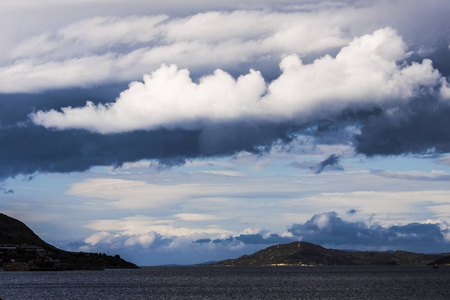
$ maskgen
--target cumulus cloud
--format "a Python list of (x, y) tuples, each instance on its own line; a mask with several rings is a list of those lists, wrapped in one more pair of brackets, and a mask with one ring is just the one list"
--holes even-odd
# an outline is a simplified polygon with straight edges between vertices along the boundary
[(34, 122), (47, 127), (64, 128), (75, 128), (80, 127), (102, 133), (110, 133), (146, 129), (154, 129), (162, 126), (172, 128), (179, 124), (190, 123), (186, 129), (196, 129), (196, 122), (201, 123), (210, 120), (224, 121), (235, 120), (245, 115), (254, 116), (255, 105), (265, 90), (264, 80), (259, 72), (252, 71), (247, 75), (241, 76), (236, 80), (226, 73), (220, 70), (215, 71), (213, 75), (201, 78), (198, 84), (193, 82), (187, 69), (178, 70), (176, 66), (163, 66), (152, 74), (144, 76), (144, 82), (133, 82), (128, 89), (122, 93), (115, 103), (96, 106), (89, 102), (84, 108), (63, 108), (63, 113), (55, 111), (45, 112), (38, 112), (32, 116)]
[[(148, 247), (151, 245), (158, 246), (169, 246), (168, 240), (173, 242), (172, 246), (177, 244), (177, 239), (197, 243), (232, 244), (235, 246), (238, 244), (269, 244), (286, 242), (295, 240), (291, 235), (281, 235), (261, 229), (253, 229), (249, 228), (240, 233), (236, 233), (232, 231), (223, 229), (217, 226), (197, 227), (185, 227), (179, 226), (172, 220), (159, 219), (143, 216), (127, 217), (120, 220), (100, 220), (92, 222), (86, 227), (99, 231), (83, 241), (89, 245), (96, 245), (100, 243), (115, 245), (116, 243), (126, 247), (135, 247), (133, 246)], [(185, 220), (187, 215), (187, 221), (212, 221), (211, 217), (205, 218), (206, 214), (179, 214), (174, 217)]]
[(375, 224), (369, 225), (361, 221), (352, 222), (344, 220), (338, 216), (336, 212), (329, 212), (315, 215), (309, 220), (301, 224), (294, 224), (287, 230), (301, 239), (326, 246), (343, 248), (358, 249), (387, 250), (429, 251), (444, 252), (448, 247), (448, 242), (444, 237), (448, 233), (448, 229), (441, 229), (441, 225), (437, 223), (411, 223), (404, 225), (394, 225), (385, 227)]
[(163, 237), (159, 234), (154, 232), (148, 232), (144, 234), (136, 235), (126, 235), (121, 233), (117, 233), (102, 231), (92, 235), (85, 239), (83, 244), (79, 248), (79, 250), (84, 251), (91, 251), (94, 249), (110, 249), (114, 250), (121, 249), (125, 247), (141, 247), (145, 249), (152, 247), (157, 247), (168, 246), (172, 241), (169, 239)]
[[(312, 149), (319, 145), (355, 146), (356, 152), (371, 155), (436, 152), (449, 152), (447, 125), (449, 85), (444, 76), (448, 76), (448, 37), (444, 36), (448, 26), (446, 10), (450, 3), (442, 2), (435, 6), (423, 4), (405, 5), (400, 1), (379, 4), (346, 2), (336, 6), (328, 2), (302, 3), (272, 2), (266, 7), (278, 9), (226, 11), (220, 4), (220, 12), (212, 12), (200, 5), (202, 13), (189, 10), (181, 15), (172, 14), (152, 5), (153, 16), (148, 16), (144, 9), (135, 17), (126, 12), (105, 16), (106, 12), (66, 18), (59, 28), (41, 27), (17, 37), (16, 42), (26, 36), (10, 53), (1, 56), (6, 62), (0, 68), (2, 92), (34, 92), (56, 88), (63, 88), (34, 94), (0, 94), (2, 105), (0, 112), (1, 125), (0, 178), (43, 172), (63, 172), (84, 171), (93, 166), (120, 166), (124, 163), (148, 159), (160, 160), (160, 170), (192, 158), (233, 155), (241, 151), (262, 154), (275, 144), (291, 147), (290, 143), (307, 135)], [(162, 80), (172, 99), (148, 99), (145, 93), (154, 73), (169, 75), (175, 75)], [(189, 108), (175, 92), (180, 87), (187, 88), (195, 99)], [(156, 71), (127, 89), (125, 84), (96, 85), (111, 82), (136, 80), (152, 70)], [(230, 92), (232, 101), (226, 102), (226, 95), (210, 92), (216, 85)], [(386, 23), (398, 29), (403, 39), (393, 30), (385, 29), (366, 35)], [(155, 119), (144, 115), (154, 106), (158, 106)], [(30, 111), (36, 123), (47, 127), (35, 126), (26, 119)], [(248, 90), (243, 89), (239, 77), (250, 82)], [(234, 2), (229, 7), (246, 8), (248, 4)], [(84, 128), (91, 132), (76, 129), (63, 131), (54, 129)], [(111, 102), (122, 90), (125, 96)], [(282, 55), (281, 73), (276, 69)], [(80, 85), (87, 88), (65, 89)], [(208, 89), (203, 84), (203, 80), (210, 83)], [(394, 14), (400, 8), (405, 14)], [(108, 27), (115, 28), (114, 32), (107, 32)], [(131, 102), (131, 95), (139, 96)], [(159, 69), (162, 62), (169, 64)]]
[(340, 51), (335, 58), (327, 55), (309, 64), (303, 64), (297, 55), (286, 56), (280, 63), (281, 75), (267, 86), (260, 72), (253, 71), (236, 79), (222, 70), (217, 70), (211, 75), (203, 77), (196, 84), (191, 78), (187, 69), (179, 70), (175, 65), (163, 66), (149, 75), (144, 76), (144, 82), (134, 82), (113, 103), (95, 105), (89, 101), (85, 107), (72, 108), (68, 106), (60, 111), (39, 111), (31, 115), (33, 123), (50, 128), (62, 129), (79, 128), (104, 133), (112, 133), (144, 129), (149, 130), (162, 127), (194, 129), (206, 123), (223, 122), (234, 122), (246, 119), (287, 121), (298, 118), (308, 121), (312, 118), (319, 118), (338, 114), (350, 105), (362, 106), (383, 104), (391, 107), (390, 102), (405, 101), (424, 90), (431, 91), (441, 84), (441, 75), (432, 66), (431, 61), (427, 60), (409, 65), (400, 65), (396, 62), (407, 58), (406, 45), (393, 29), (385, 28), (355, 39)]

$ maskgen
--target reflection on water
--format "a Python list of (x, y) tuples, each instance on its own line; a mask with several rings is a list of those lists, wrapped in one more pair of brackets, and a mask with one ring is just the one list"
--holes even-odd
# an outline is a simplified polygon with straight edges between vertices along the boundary
[(74, 271), (54, 272), (0, 272), (0, 298), (5, 300), (12, 299), (242, 299), (381, 299), (450, 299), (450, 267), (442, 267), (436, 270), (430, 267), (332, 267), (145, 267), (139, 270)]

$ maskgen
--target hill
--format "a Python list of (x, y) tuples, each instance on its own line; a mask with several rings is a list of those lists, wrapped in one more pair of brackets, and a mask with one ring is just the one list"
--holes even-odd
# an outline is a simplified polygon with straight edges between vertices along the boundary
[(259, 251), (251, 255), (245, 255), (238, 258), (221, 261), (211, 265), (218, 266), (306, 266), (329, 265), (423, 265), (446, 262), (450, 257), (445, 255), (437, 255), (423, 254), (404, 251), (386, 252), (358, 252), (328, 249), (312, 243), (304, 242), (294, 242), (292, 243), (275, 245)]
[(28, 227), (20, 221), (0, 213), (0, 268), (7, 270), (70, 270), (93, 269), (97, 270), (108, 268), (138, 268), (137, 266), (120, 258), (120, 255), (111, 256), (99, 253), (70, 252), (59, 249), (47, 243), (40, 238)]

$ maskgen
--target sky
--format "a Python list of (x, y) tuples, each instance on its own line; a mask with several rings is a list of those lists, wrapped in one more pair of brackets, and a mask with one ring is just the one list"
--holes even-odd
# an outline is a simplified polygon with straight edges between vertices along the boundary
[(234, 258), (277, 244), (303, 240), (329, 248), (371, 251), (403, 250), (427, 253), (450, 252), (450, 15), (450, 2), (445, 0), (416, 1), (412, 0), (377, 1), (359, 0), (194, 1), (81, 0), (19, 0), (0, 3), (0, 211), (25, 223), (44, 240), (65, 250), (116, 254), (139, 265), (191, 264)]

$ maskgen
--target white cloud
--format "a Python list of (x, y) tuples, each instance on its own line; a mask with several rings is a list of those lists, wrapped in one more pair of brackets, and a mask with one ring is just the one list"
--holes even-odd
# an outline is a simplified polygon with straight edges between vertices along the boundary
[(191, 184), (183, 184), (175, 186), (169, 184), (165, 185), (150, 184), (142, 181), (116, 179), (99, 178), (95, 179), (89, 179), (83, 182), (73, 184), (67, 194), (85, 197), (106, 199), (112, 201), (111, 205), (118, 207), (129, 208), (140, 208), (138, 207), (154, 208), (168, 206), (181, 202), (196, 189), (196, 186)]
[[(306, 2), (290, 1), (255, 1), (242, 3), (227, 1), (205, 1), (176, 4), (180, 1), (152, 2), (133, 1), (125, 6), (119, 1), (106, 1), (109, 6), (107, 10), (101, 0), (91, 1), (85, 3), (53, 1), (42, 3), (36, 8), (34, 3), (21, 6), (0, 4), (3, 9), (12, 8), (12, 13), (3, 13), (3, 20), (5, 42), (0, 60), (0, 92), (34, 92), (50, 89), (80, 86), (84, 87), (105, 83), (135, 80), (164, 63), (177, 65), (197, 73), (210, 72), (217, 68), (243, 72), (245, 65), (260, 66), (275, 72), (273, 67), (281, 55), (294, 53), (300, 56), (317, 57), (326, 53), (334, 53), (334, 49), (341, 47), (356, 36), (365, 34), (387, 25), (398, 28), (400, 32), (415, 36), (413, 40), (429, 39), (429, 33), (440, 34), (437, 29), (445, 33), (444, 25), (448, 3), (438, 0), (436, 6), (401, 0), (389, 2), (372, 3), (368, 1), (358, 1), (358, 6), (351, 2), (331, 3), (327, 1)], [(17, 18), (27, 19), (28, 26), (12, 26)], [(63, 17), (56, 18), (47, 12), (51, 6)], [(84, 80), (94, 68), (96, 75), (88, 83)], [(43, 23), (35, 9), (40, 9), (48, 22)], [(77, 73), (71, 72), (75, 66), (79, 69)], [(82, 65), (77, 61), (90, 61)]]
[(436, 163), (442, 165), (450, 166), (450, 156), (444, 156), (436, 160)]
[(443, 100), (446, 101), (444, 100), (450, 101), (450, 85), (448, 81), (444, 78), (442, 78), (441, 81), (442, 83), (440, 93)]
[(318, 207), (334, 207), (343, 213), (349, 209), (356, 209), (360, 211), (357, 215), (369, 218), (371, 214), (376, 214), (376, 222), (383, 225), (404, 224), (417, 221), (425, 221), (430, 213), (435, 216), (444, 218), (449, 216), (450, 212), (449, 197), (450, 191), (446, 190), (424, 190), (422, 191), (401, 191), (396, 192), (386, 191), (361, 191), (337, 193), (326, 192), (320, 195), (291, 201), (290, 205), (306, 203), (313, 203)]
[[(152, 217), (133, 218), (132, 222), (100, 221), (90, 228), (101, 231), (116, 230), (130, 234), (142, 234), (153, 231), (166, 235), (174, 235), (178, 232), (183, 232), (187, 235), (194, 233), (188, 228), (207, 229), (217, 233), (218, 228), (239, 233), (245, 227), (266, 228), (282, 232), (287, 223), (296, 223), (307, 220), (311, 215), (330, 210), (343, 214), (352, 209), (360, 211), (351, 218), (369, 218), (375, 213), (375, 221), (384, 225), (420, 221), (430, 218), (449, 218), (449, 193), (445, 174), (433, 172), (412, 172), (390, 173), (385, 176), (373, 172), (355, 169), (351, 161), (360, 167), (358, 161), (343, 158), (342, 163), (345, 167), (344, 172), (324, 172), (319, 175), (312, 175), (289, 166), (287, 158), (274, 153), (275, 157), (267, 157), (273, 162), (264, 172), (251, 170), (258, 165), (258, 160), (247, 162), (236, 161), (220, 162), (213, 166), (196, 164), (190, 164), (169, 172), (153, 173), (136, 173), (131, 168), (129, 174), (109, 175), (102, 173), (95, 174), (101, 178), (85, 180), (72, 185), (68, 193), (80, 201), (86, 200), (86, 208), (113, 212), (120, 215), (138, 212)], [(234, 164), (244, 174), (238, 177), (204, 172), (209, 169), (231, 168)], [(322, 153), (315, 157), (298, 155), (298, 161), (328, 156)], [(414, 161), (408, 160), (404, 165), (414, 165)]]
[[(247, 228), (239, 232), (223, 229), (218, 226), (196, 227), (185, 227), (177, 225), (176, 222), (169, 220), (156, 219), (144, 216), (134, 216), (121, 219), (111, 220), (98, 220), (90, 223), (85, 227), (98, 231), (84, 240), (87, 249), (94, 246), (107, 245), (113, 248), (128, 247), (138, 247), (149, 248), (150, 246), (163, 247), (185, 247), (187, 242), (188, 244), (200, 239), (228, 239), (229, 237), (243, 235), (261, 235), (261, 237), (267, 239), (274, 233), (267, 230), (254, 228)], [(211, 216), (204, 218), (205, 214), (179, 214), (174, 217), (182, 219), (186, 217), (191, 221), (194, 217), (198, 222), (200, 217), (203, 221), (207, 220), (211, 220)], [(237, 246), (241, 242), (235, 241), (234, 246)], [(288, 232), (282, 236), (292, 236)]]
[(186, 240), (191, 241), (203, 238), (225, 238), (236, 233), (232, 231), (223, 229), (219, 227), (185, 227), (176, 225), (173, 221), (169, 220), (156, 219), (144, 216), (135, 216), (117, 220), (100, 220), (92, 222), (85, 227), (98, 231), (84, 240), (91, 247), (100, 244), (106, 244), (114, 246), (114, 248), (127, 247), (133, 247), (137, 246), (147, 248), (153, 244), (160, 246), (170, 246), (176, 238), (180, 241)]
[(149, 246), (155, 242), (157, 236), (156, 233), (151, 232), (153, 233), (148, 233), (137, 236), (133, 236), (128, 239), (125, 243), (124, 246), (131, 246), (140, 245), (144, 247), (144, 248), (148, 248)]
[(416, 94), (423, 86), (429, 88), (439, 85), (440, 76), (438, 71), (432, 68), (431, 60), (425, 60), (421, 63), (414, 63), (409, 66), (399, 66), (398, 62), (407, 57), (406, 46), (401, 38), (392, 28), (384, 28), (376, 31), (372, 34), (356, 38), (339, 52), (336, 57), (326, 56), (316, 60), (311, 64), (304, 64), (297, 56), (290, 56), (282, 60), (280, 64), (282, 72), (279, 78), (273, 81), (268, 87), (269, 93), (265, 99), (272, 110), (280, 114), (289, 116), (306, 113), (318, 108), (322, 111), (339, 111), (347, 104), (384, 103), (397, 99), (406, 99)]
[(183, 123), (187, 121), (192, 123), (201, 122), (205, 119), (221, 120), (223, 121), (236, 119), (244, 115), (253, 115), (253, 110), (257, 101), (265, 90), (264, 80), (259, 72), (251, 71), (249, 75), (242, 76), (235, 80), (228, 73), (218, 70), (211, 76), (203, 77), (198, 84), (193, 82), (187, 70), (178, 70), (176, 66), (171, 66), (163, 66), (152, 74), (144, 76), (144, 83), (133, 82), (128, 90), (124, 91), (114, 104), (95, 106), (89, 102), (85, 108), (63, 108), (64, 114), (53, 111), (45, 113), (39, 111), (33, 118), (37, 124), (53, 127), (55, 123), (68, 121), (70, 125), (63, 126), (67, 128), (75, 128), (80, 126), (80, 122), (91, 130), (96, 131), (101, 127), (100, 132), (106, 133), (126, 131), (170, 125), (170, 123)]
[[(131, 43), (124, 48), (146, 52), (164, 46), (170, 46), (191, 41), (201, 44), (204, 50), (199, 56), (196, 49), (178, 49), (174, 56), (163, 56), (158, 60), (156, 53), (152, 54), (153, 61), (140, 60), (137, 56), (134, 65), (120, 70), (129, 73), (128, 81), (134, 80), (163, 63), (177, 63), (181, 68), (206, 67), (220, 68), (241, 62), (257, 62), (261, 59), (278, 59), (281, 53), (296, 53), (302, 56), (309, 53), (329, 51), (331, 47), (338, 47), (355, 36), (364, 34), (384, 26), (391, 26), (408, 35), (410, 41), (416, 42), (419, 47), (434, 41), (436, 36), (445, 37), (449, 4), (446, 0), (433, 0), (433, 4), (411, 0), (380, 1), (376, 2), (363, 0), (351, 1), (301, 1), (291, 0), (211, 1), (201, 0), (188, 2), (179, 0), (163, 1), (152, 1), (130, 0), (125, 3), (119, 0), (44, 0), (40, 1), (19, 0), (0, 2), (0, 29), (2, 41), (0, 64), (5, 63), (4, 67), (17, 64), (20, 69), (21, 60), (11, 60), (17, 46), (29, 48), (21, 54), (29, 53), (22, 59), (31, 60), (37, 69), (48, 62), (62, 62), (75, 58), (91, 56), (99, 51), (120, 54), (125, 50), (117, 44), (104, 43), (101, 50), (97, 47), (101, 41), (107, 41), (112, 34)], [(20, 80), (29, 81), (29, 86), (0, 86), (2, 90), (29, 92), (55, 88), (50, 78), (42, 81), (40, 86), (30, 81), (37, 80), (29, 77), (24, 71)], [(141, 27), (132, 18), (147, 19), (153, 15), (167, 15), (171, 18), (155, 27)], [(148, 45), (136, 45), (134, 32), (139, 28), (142, 36), (162, 31), (161, 37), (150, 41)], [(46, 42), (30, 49), (29, 40), (47, 34)], [(119, 30), (107, 32), (101, 37), (97, 34), (103, 23)], [(94, 84), (118, 80), (112, 76), (98, 78)], [(70, 39), (64, 35), (69, 27), (79, 39)], [(74, 80), (68, 86), (79, 86), (78, 80)], [(49, 68), (55, 77), (62, 74)], [(84, 38), (95, 35), (98, 40)], [(142, 73), (138, 65), (144, 65)], [(2, 76), (1, 81), (9, 79)], [(12, 80), (8, 83), (19, 83)], [(93, 44), (84, 43), (88, 40)]]
[(157, 38), (160, 33), (160, 29), (157, 26), (169, 18), (165, 15), (157, 16), (131, 16), (122, 18), (114, 17), (96, 17), (82, 20), (71, 24), (61, 29), (55, 35), (47, 32), (24, 41), (20, 44), (12, 51), (11, 56), (14, 58), (32, 59), (34, 57), (39, 57), (44, 60), (49, 59), (55, 60), (62, 59), (69, 57), (80, 57), (94, 55), (100, 53), (114, 52), (110, 48), (121, 46), (126, 49), (135, 47), (138, 45), (149, 42)]
[(107, 82), (128, 81), (137, 79), (146, 73), (164, 63), (175, 63), (180, 66), (198, 70), (240, 65), (242, 63), (277, 60), (284, 53), (295, 53), (303, 55), (343, 45), (347, 41), (333, 21), (321, 22), (320, 19), (328, 17), (323, 14), (310, 16), (302, 13), (285, 13), (254, 11), (236, 11), (231, 13), (225, 12), (209, 12), (197, 14), (183, 18), (170, 18), (166, 15), (115, 17), (94, 17), (75, 22), (64, 27), (55, 32), (48, 31), (24, 40), (10, 52), (10, 63), (0, 68), (0, 92), (33, 92), (48, 89), (78, 86), (84, 87)]
[[(263, 178), (242, 178), (242, 184), (236, 185), (236, 180), (241, 181), (238, 177), (216, 174), (212, 175), (207, 173), (200, 172), (189, 174), (190, 181), (185, 182), (186, 174), (180, 174), (171, 179), (171, 173), (167, 174), (167, 180), (157, 180), (162, 174), (154, 174), (155, 179), (149, 179), (150, 183), (139, 180), (129, 180), (110, 178), (100, 178), (90, 179), (72, 184), (67, 194), (74, 196), (108, 200), (110, 206), (122, 209), (161, 209), (187, 203), (195, 199), (210, 203), (207, 205), (203, 204), (203, 212), (211, 210), (210, 204), (214, 205), (214, 210), (218, 210), (222, 207), (235, 206), (247, 197), (256, 197), (262, 200), (274, 198), (273, 194), (278, 193), (280, 198), (283, 193), (289, 194), (302, 191), (290, 181), (278, 182)], [(221, 198), (228, 199), (221, 202)], [(219, 218), (225, 215), (218, 215)]]
[(396, 63), (407, 57), (406, 46), (400, 36), (392, 28), (385, 28), (355, 39), (340, 51), (335, 58), (327, 55), (309, 64), (304, 64), (296, 54), (283, 58), (280, 64), (282, 74), (267, 86), (261, 74), (253, 70), (235, 79), (227, 73), (218, 69), (211, 75), (203, 77), (197, 83), (192, 80), (188, 70), (164, 65), (149, 75), (144, 75), (144, 82), (134, 82), (111, 104), (94, 106), (90, 101), (84, 107), (74, 108), (70, 107), (62, 108), (62, 112), (52, 110), (47, 112), (39, 111), (31, 115), (33, 123), (50, 128), (63, 129), (74, 128), (85, 129), (102, 133), (112, 133), (144, 129), (149, 130), (161, 127), (199, 128), (210, 122), (223, 122), (253, 119), (286, 121), (297, 118), (307, 121), (319, 114), (322, 117), (339, 113), (343, 108), (353, 105), (361, 105), (383, 103), (388, 106), (394, 105), (396, 101), (404, 101), (425, 89), (431, 89), (439, 85), (441, 78), (439, 72), (433, 68), (429, 60), (409, 65), (400, 65)]
[(178, 213), (180, 214), (176, 214), (174, 217), (178, 218), (182, 220), (189, 221), (211, 221), (224, 219), (225, 218), (209, 214), (188, 213), (187, 213)]
[(102, 231), (104, 232), (99, 232), (92, 235), (85, 240), (86, 243), (92, 244), (96, 244), (100, 242), (101, 241), (106, 243), (110, 243), (116, 238), (120, 236), (119, 234), (116, 234), (109, 232)]
[[(302, 239), (329, 247), (341, 249), (357, 249), (365, 251), (374, 251), (398, 249), (417, 251), (429, 250), (434, 248), (445, 249), (448, 238), (448, 224), (442, 220), (428, 220), (421, 222), (387, 225), (374, 224), (366, 219), (355, 221), (341, 219), (336, 212), (329, 212), (309, 216), (304, 223), (294, 223), (281, 235), (264, 229), (252, 228), (247, 228), (240, 232), (194, 229), (178, 228), (173, 226), (171, 232), (147, 231), (157, 229), (147, 217), (150, 226), (141, 228), (146, 218), (141, 216), (127, 218), (120, 220), (105, 220), (92, 223), (89, 227), (100, 231), (93, 234), (84, 240), (85, 244), (79, 250), (88, 251), (102, 251), (106, 249), (126, 252), (141, 251), (149, 256), (167, 256), (166, 259), (181, 253), (185, 253), (204, 251), (213, 252), (217, 257), (223, 250), (246, 250), (248, 254), (260, 249), (252, 249), (250, 245), (257, 245), (261, 248), (271, 244), (282, 243)], [(128, 230), (134, 228), (138, 230)], [(197, 260), (201, 258), (197, 255)]]

